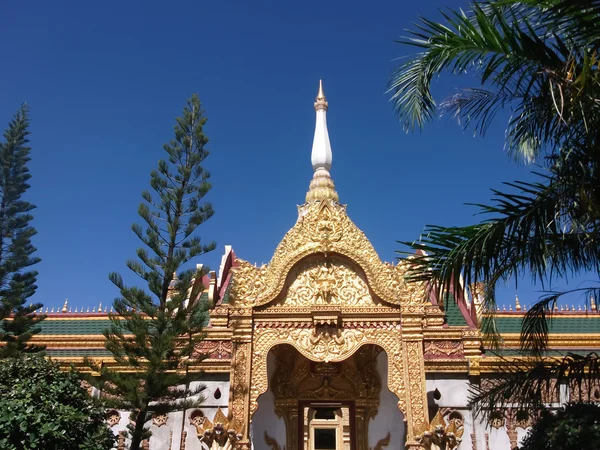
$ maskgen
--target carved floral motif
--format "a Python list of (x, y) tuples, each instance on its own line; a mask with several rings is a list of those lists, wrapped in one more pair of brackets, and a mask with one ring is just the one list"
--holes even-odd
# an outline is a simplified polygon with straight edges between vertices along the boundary
[(233, 398), (231, 403), (233, 420), (239, 425), (241, 433), (245, 428), (245, 408), (248, 388), (246, 379), (247, 371), (247, 355), (250, 343), (239, 343), (236, 352), (233, 377), (232, 382), (233, 386), (232, 391)]
[(109, 410), (106, 414), (106, 421), (109, 427), (112, 427), (116, 425), (120, 422), (120, 415), (118, 411), (116, 410)]
[(458, 341), (429, 341), (424, 343), (424, 355), (426, 359), (441, 358), (460, 358), (464, 356), (464, 354), (462, 342)]
[(231, 341), (227, 340), (203, 340), (197, 345), (191, 358), (193, 359), (198, 358), (203, 355), (206, 355), (210, 359), (230, 359), (232, 352), (232, 345)]
[(374, 305), (367, 283), (347, 264), (338, 260), (328, 262), (324, 261), (309, 261), (300, 266), (296, 278), (292, 283), (289, 288), (284, 302), (286, 306), (308, 306), (328, 304), (333, 305), (356, 306), (365, 306)]
[(253, 357), (253, 377), (250, 390), (250, 416), (258, 409), (258, 397), (267, 390), (268, 385), (267, 372), (267, 355), (273, 346), (281, 344), (290, 344), (311, 361), (325, 361), (325, 357), (330, 361), (342, 361), (353, 355), (363, 344), (376, 344), (385, 350), (388, 356), (388, 388), (398, 396), (400, 409), (406, 414), (405, 398), (406, 394), (404, 383), (401, 344), (398, 326), (390, 326), (386, 328), (343, 329), (337, 334), (316, 334), (312, 328), (289, 328), (263, 329), (254, 334)]
[(439, 410), (430, 425), (430, 429), (426, 431), (416, 438), (420, 445), (427, 450), (456, 450), (461, 443), (464, 432), (464, 422), (461, 415), (450, 415), (447, 424)]
[(406, 283), (403, 278), (406, 271), (406, 262), (396, 266), (382, 262), (370, 242), (364, 234), (347, 216), (345, 206), (333, 201), (323, 201), (305, 204), (299, 208), (299, 217), (297, 223), (286, 235), (277, 248), (269, 264), (257, 267), (243, 260), (237, 260), (238, 266), (235, 270), (234, 283), (231, 294), (234, 305), (257, 306), (272, 302), (283, 289), (286, 277), (294, 265), (307, 256), (314, 254), (342, 254), (356, 263), (364, 270), (368, 284), (376, 295), (389, 303), (395, 304), (415, 302), (421, 303), (425, 297), (423, 286), (418, 283)]
[(162, 426), (166, 424), (168, 420), (168, 415), (166, 414), (154, 414), (152, 417), (152, 424), (158, 427)]
[(229, 421), (220, 408), (216, 412), (213, 421), (201, 416), (201, 420), (195, 420), (198, 416), (189, 419), (191, 423), (195, 426), (198, 438), (210, 450), (228, 450), (235, 447), (239, 440), (243, 437), (237, 432), (235, 424)]

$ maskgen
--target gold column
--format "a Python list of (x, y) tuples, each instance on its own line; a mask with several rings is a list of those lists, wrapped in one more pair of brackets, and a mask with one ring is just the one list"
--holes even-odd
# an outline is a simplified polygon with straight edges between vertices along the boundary
[(252, 348), (252, 308), (231, 308), (230, 323), (233, 329), (232, 340), (232, 362), (230, 376), (230, 403), (229, 412), (235, 424), (236, 429), (242, 437), (236, 444), (236, 448), (246, 450), (250, 450), (249, 429), (249, 396), (251, 376)]
[(404, 367), (404, 374), (406, 382), (406, 412), (407, 436), (406, 449), (410, 450), (423, 448), (416, 440), (417, 436), (427, 429), (429, 423), (428, 416), (427, 399), (425, 377), (423, 345), (423, 322), (425, 314), (424, 304), (410, 304), (402, 308), (402, 336)]

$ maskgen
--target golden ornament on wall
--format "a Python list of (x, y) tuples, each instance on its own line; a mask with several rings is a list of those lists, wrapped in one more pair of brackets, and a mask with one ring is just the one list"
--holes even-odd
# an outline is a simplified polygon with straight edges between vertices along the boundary
[(349, 264), (337, 259), (326, 261), (321, 259), (305, 262), (299, 266), (294, 280), (288, 289), (282, 304), (289, 306), (339, 305), (347, 306), (367, 306), (377, 304), (371, 297), (367, 283), (361, 277)]
[[(345, 206), (330, 200), (320, 201), (299, 206), (299, 217), (297, 223), (283, 238), (269, 263), (258, 267), (240, 259), (236, 260), (237, 266), (234, 270), (233, 285), (231, 296), (234, 305), (243, 306), (260, 306), (273, 301), (283, 289), (289, 272), (295, 265), (308, 256), (317, 254), (326, 255), (340, 254), (348, 258), (364, 271), (366, 283), (378, 297), (388, 303), (394, 304), (423, 303), (426, 295), (422, 283), (406, 283), (404, 279), (407, 268), (406, 262), (396, 266), (382, 262), (367, 237), (347, 216)], [(321, 291), (321, 299), (327, 292), (327, 286), (322, 286), (326, 289)]]

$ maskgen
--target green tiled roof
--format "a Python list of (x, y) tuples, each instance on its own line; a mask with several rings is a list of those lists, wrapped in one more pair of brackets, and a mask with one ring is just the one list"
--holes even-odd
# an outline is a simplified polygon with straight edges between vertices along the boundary
[(86, 356), (90, 357), (111, 356), (110, 352), (103, 348), (97, 349), (47, 349), (46, 354), (51, 357), (82, 357)]
[(41, 329), (41, 335), (99, 335), (112, 323), (106, 318), (91, 319), (87, 318), (75, 318), (63, 319), (58, 319), (48, 318), (40, 323)]
[(444, 308), (448, 326), (467, 326), (467, 322), (462, 313), (452, 294), (448, 294), (445, 301)]
[[(554, 317), (549, 320), (549, 333), (563, 334), (572, 333), (579, 334), (600, 333), (600, 314), (593, 313), (587, 316), (581, 315)], [(521, 333), (522, 316), (500, 316), (495, 318), (497, 327), (500, 333)]]

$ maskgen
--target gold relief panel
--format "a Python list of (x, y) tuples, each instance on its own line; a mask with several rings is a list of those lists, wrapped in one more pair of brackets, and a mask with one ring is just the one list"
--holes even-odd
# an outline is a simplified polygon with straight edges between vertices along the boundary
[(388, 357), (388, 385), (390, 390), (399, 397), (399, 408), (406, 413), (405, 398), (406, 394), (403, 375), (402, 346), (400, 339), (399, 325), (390, 324), (382, 324), (380, 328), (360, 328), (337, 330), (324, 330), (318, 331), (311, 328), (263, 328), (254, 332), (252, 379), (250, 393), (250, 417), (258, 408), (258, 397), (267, 390), (268, 385), (267, 374), (267, 357), (270, 350), (277, 345), (289, 344), (309, 360), (327, 363), (342, 361), (350, 357), (366, 344), (374, 344), (381, 347), (386, 353)]
[(320, 259), (321, 260), (306, 261), (299, 266), (295, 277), (281, 303), (287, 306), (341, 305), (353, 307), (378, 305), (380, 303), (372, 299), (368, 285), (358, 273), (346, 263), (337, 259), (328, 260)]
[[(382, 262), (368, 239), (347, 216), (345, 206), (333, 201), (322, 201), (302, 205), (299, 209), (299, 217), (297, 223), (286, 235), (277, 248), (269, 264), (257, 267), (243, 260), (237, 260), (238, 266), (233, 277), (232, 302), (239, 306), (260, 306), (273, 301), (283, 289), (287, 277), (292, 267), (306, 257), (315, 254), (328, 255), (341, 254), (353, 261), (364, 271), (367, 284), (378, 297), (391, 304), (410, 303), (422, 303), (425, 297), (424, 287), (417, 283), (405, 283), (406, 263), (396, 266)], [(327, 275), (323, 273), (323, 280), (327, 280)]]

